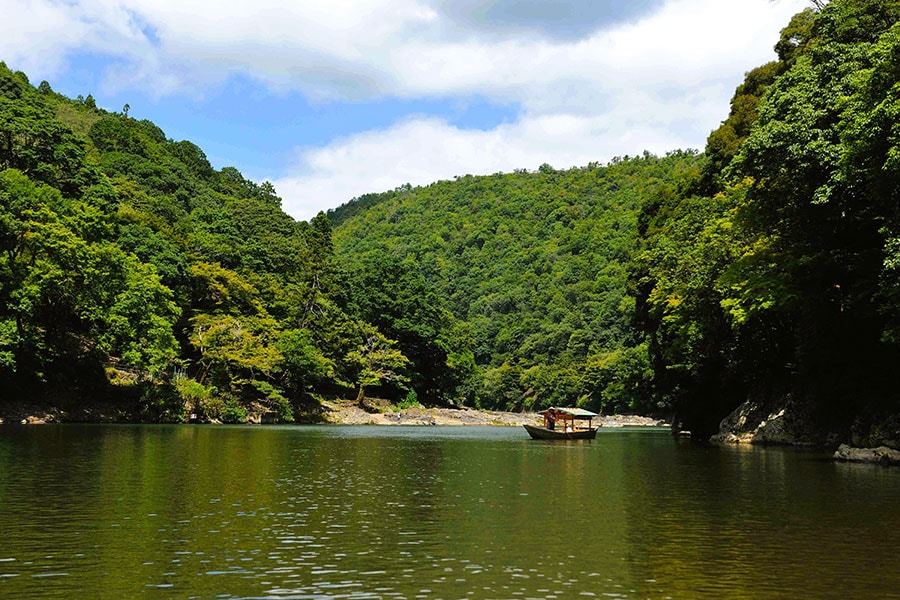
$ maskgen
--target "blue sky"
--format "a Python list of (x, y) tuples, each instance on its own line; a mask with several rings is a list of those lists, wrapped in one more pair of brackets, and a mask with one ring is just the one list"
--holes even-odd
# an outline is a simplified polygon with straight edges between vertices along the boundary
[(708, 132), (727, 116), (729, 98), (747, 70), (775, 57), (771, 49), (790, 16), (809, 5), (803, 0), (553, 0), (365, 0), (217, 2), (201, 0), (0, 0), (0, 60), (69, 96), (92, 94), (99, 106), (118, 111), (128, 102), (132, 117), (152, 120), (174, 139), (187, 139), (202, 147), (215, 167), (235, 166), (251, 179), (273, 181), (289, 214), (304, 220), (359, 195), (465, 175), (536, 168), (544, 162), (563, 169), (623, 155), (703, 146)]

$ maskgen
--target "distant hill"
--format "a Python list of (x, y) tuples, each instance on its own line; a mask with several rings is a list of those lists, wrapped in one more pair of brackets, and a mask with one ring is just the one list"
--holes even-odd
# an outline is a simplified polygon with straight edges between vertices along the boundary
[(306, 223), (285, 215), (273, 186), (249, 181), (235, 168), (213, 169), (200, 147), (171, 139), (154, 123), (98, 108), (92, 97), (69, 99), (0, 63), (0, 401), (49, 398), (75, 409), (96, 398), (127, 399), (145, 420), (242, 420), (267, 412), (284, 421), (317, 411), (322, 396), (355, 398), (360, 406), (376, 411), (375, 396), (400, 406), (464, 404), (517, 410), (572, 403), (604, 412), (668, 410), (699, 438), (716, 431), (724, 416), (735, 427), (757, 427), (758, 440), (900, 446), (900, 141), (900, 1), (831, 0), (799, 12), (782, 30), (774, 61), (749, 71), (735, 92), (727, 119), (710, 135), (704, 152), (674, 151), (661, 158), (647, 154), (566, 170), (550, 168), (458, 179), (363, 196)]
[(364, 273), (388, 256), (397, 261), (412, 261), (445, 302), (445, 306), (468, 328), (479, 376), (468, 391), (470, 399), (488, 407), (529, 408), (551, 404), (580, 404), (606, 410), (649, 409), (650, 366), (643, 338), (631, 325), (633, 302), (627, 295), (627, 267), (635, 247), (638, 213), (643, 197), (675, 193), (679, 183), (699, 174), (699, 156), (691, 152), (673, 152), (662, 158), (647, 154), (569, 170), (556, 170), (545, 164), (535, 172), (460, 177), (426, 186), (364, 196), (327, 213), (335, 226), (335, 250), (346, 266)]
[(356, 395), (387, 381), (403, 381), (406, 358), (400, 353), (377, 354), (391, 342), (373, 327), (346, 314), (329, 292), (332, 265), (330, 226), (324, 217), (300, 224), (282, 211), (281, 202), (270, 184), (248, 181), (233, 167), (214, 170), (201, 149), (189, 141), (171, 140), (155, 123), (130, 117), (127, 105), (120, 114), (99, 109), (91, 96), (72, 100), (54, 92), (47, 81), (34, 87), (23, 72), (13, 72), (0, 62), (0, 399), (51, 398), (73, 412), (100, 398), (137, 399), (144, 420), (182, 420), (192, 413), (202, 420), (243, 421), (250, 412), (271, 412), (289, 421), (310, 391)]

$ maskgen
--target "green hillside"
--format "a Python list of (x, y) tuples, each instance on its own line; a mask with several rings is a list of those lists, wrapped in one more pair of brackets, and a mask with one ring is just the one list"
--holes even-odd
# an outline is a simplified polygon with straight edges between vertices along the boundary
[(182, 420), (192, 413), (211, 420), (242, 421), (250, 412), (272, 412), (287, 421), (309, 401), (309, 391), (355, 396), (393, 381), (384, 391), (398, 395), (405, 392), (407, 360), (380, 331), (344, 312), (334, 291), (330, 225), (324, 216), (300, 224), (284, 213), (272, 185), (249, 182), (232, 166), (214, 171), (200, 148), (188, 141), (172, 141), (156, 124), (121, 114), (98, 109), (91, 97), (71, 100), (53, 92), (47, 81), (34, 88), (25, 75), (0, 64), (0, 400), (47, 398), (73, 411), (104, 398), (141, 412), (140, 419)]
[(683, 425), (702, 438), (742, 402), (764, 416), (778, 413), (799, 441), (830, 443), (841, 440), (900, 446), (900, 276), (900, 1), (836, 0), (804, 10), (787, 24), (775, 49), (779, 59), (748, 72), (732, 99), (730, 115), (709, 137), (705, 151), (629, 157), (579, 168), (466, 177), (360, 197), (302, 224), (285, 215), (273, 186), (247, 180), (234, 168), (213, 169), (200, 148), (188, 141), (174, 141), (153, 123), (99, 109), (91, 97), (70, 100), (0, 64), (0, 400), (53, 397), (76, 407), (98, 397), (134, 405), (144, 420), (180, 420), (193, 413), (212, 420), (241, 421), (250, 413), (272, 412), (285, 421), (312, 410), (323, 396), (521, 409), (568, 403), (606, 411), (674, 411)]
[[(579, 404), (609, 410), (652, 410), (649, 361), (642, 335), (631, 326), (634, 302), (627, 294), (627, 267), (636, 242), (638, 210), (644, 197), (675, 194), (679, 183), (698, 175), (700, 159), (691, 152), (674, 152), (665, 157), (645, 156), (613, 160), (612, 164), (558, 171), (545, 164), (533, 174), (525, 171), (481, 177), (466, 176), (417, 188), (404, 187), (392, 192), (360, 198), (328, 213), (335, 226), (335, 245), (342, 262), (352, 269), (347, 278), (354, 294), (369, 294), (368, 287), (391, 286), (390, 276), (368, 281), (355, 274), (387, 269), (390, 263), (421, 273), (449, 311), (465, 325), (464, 331), (478, 369), (465, 388), (466, 400), (490, 408), (519, 409), (558, 404)], [(377, 305), (361, 314), (376, 323), (385, 307)]]
[(695, 432), (712, 432), (720, 419), (741, 402), (751, 399), (763, 416), (782, 410), (798, 439), (814, 442), (851, 438), (859, 444), (884, 443), (897, 446), (900, 439), (897, 361), (900, 357), (898, 330), (900, 203), (897, 116), (900, 112), (900, 3), (869, 0), (833, 0), (818, 11), (811, 8), (792, 18), (776, 48), (780, 60), (750, 72), (735, 95), (729, 119), (710, 136), (707, 154), (711, 160), (698, 183), (675, 197), (648, 199), (642, 210), (642, 242), (635, 259), (633, 283), (637, 300), (636, 319), (649, 339), (657, 386)]
[(711, 135), (702, 157), (682, 152), (614, 161), (609, 166), (557, 171), (544, 164), (537, 172), (471, 177), (356, 199), (331, 213), (339, 256), (352, 268), (346, 288), (365, 294), (355, 277), (389, 261), (421, 273), (471, 337), (475, 369), (464, 397), (485, 406), (511, 408), (570, 402), (604, 410), (672, 408), (683, 425), (702, 437), (715, 431), (721, 419), (746, 400), (761, 415), (783, 411), (794, 438), (817, 443), (851, 438), (860, 443), (900, 444), (900, 399), (895, 365), (900, 358), (898, 256), (900, 230), (897, 121), (900, 42), (900, 2), (837, 0), (803, 10), (787, 24), (775, 48), (779, 59), (750, 71), (735, 93), (728, 119)]

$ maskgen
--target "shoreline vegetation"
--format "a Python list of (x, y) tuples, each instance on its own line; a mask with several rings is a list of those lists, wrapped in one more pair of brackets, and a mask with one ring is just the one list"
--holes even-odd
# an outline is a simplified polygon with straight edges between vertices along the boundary
[[(583, 407), (597, 413), (673, 414), (673, 433), (686, 429), (699, 442), (863, 448), (880, 463), (900, 447), (900, 236), (900, 146), (894, 125), (900, 106), (895, 84), (900, 67), (900, 2), (837, 0), (816, 3), (791, 18), (775, 46), (777, 59), (748, 71), (735, 92), (728, 117), (710, 134), (705, 149), (627, 156), (567, 169), (542, 166), (363, 195), (302, 223), (285, 213), (273, 184), (249, 181), (235, 167), (214, 168), (198, 145), (169, 138), (156, 123), (100, 108), (91, 96), (70, 99), (0, 63), (0, 418), (7, 422), (172, 423), (185, 421), (426, 424), (466, 418), (504, 423), (498, 415), (529, 415), (550, 405)], [(496, 412), (473, 413), (411, 408), (467, 404)]]
[[(299, 415), (296, 424), (398, 426), (430, 426), (434, 425), (455, 426), (505, 426), (516, 427), (526, 424), (540, 424), (543, 418), (537, 413), (487, 410), (464, 407), (453, 408), (414, 406), (398, 408), (386, 401), (367, 398), (365, 407), (352, 400), (323, 399), (313, 408)], [(88, 406), (79, 406), (77, 410), (45, 403), (19, 402), (0, 404), (0, 425), (30, 425), (72, 423), (138, 423), (147, 424), (158, 422), (141, 414), (137, 407), (119, 403), (98, 402)], [(667, 420), (637, 415), (601, 415), (597, 421), (608, 429), (628, 426), (669, 427)], [(267, 424), (277, 422), (269, 417), (269, 413), (251, 413), (245, 424)]]
[[(312, 410), (303, 413), (295, 424), (302, 425), (406, 426), (475, 426), (518, 427), (525, 424), (539, 425), (543, 422), (539, 413), (498, 411), (463, 407), (450, 408), (415, 405), (401, 408), (384, 400), (367, 398), (364, 406), (356, 401), (340, 399), (321, 399)], [(100, 401), (90, 406), (80, 405), (76, 411), (47, 404), (25, 402), (0, 404), (0, 425), (36, 425), (69, 423), (124, 424), (151, 424), (157, 421), (147, 418), (137, 407)], [(775, 438), (759, 434), (766, 428), (755, 424), (752, 431), (735, 434), (734, 424), (727, 419), (722, 422), (721, 432), (707, 441), (717, 446), (750, 445), (810, 446), (814, 445), (786, 436)], [(876, 464), (883, 466), (900, 466), (900, 451), (882, 445), (876, 448), (856, 447), (841, 443), (832, 456), (839, 462)], [(598, 416), (597, 422), (603, 428), (639, 427), (656, 428), (661, 427), (672, 428), (671, 421), (648, 416), (615, 414)], [(272, 413), (251, 413), (245, 424), (277, 424), (276, 420), (266, 418)], [(213, 421), (198, 424), (216, 425), (221, 423)]]

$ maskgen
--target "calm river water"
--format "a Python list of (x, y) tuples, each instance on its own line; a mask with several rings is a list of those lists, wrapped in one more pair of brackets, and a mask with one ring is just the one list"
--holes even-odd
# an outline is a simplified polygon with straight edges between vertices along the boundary
[(672, 439), (666, 431), (602, 430), (594, 442), (535, 442), (520, 428), (462, 427), (337, 427), (65, 426), (0, 427), (0, 598), (581, 598), (900, 598), (900, 469), (832, 463), (823, 454), (779, 448), (710, 448)]

